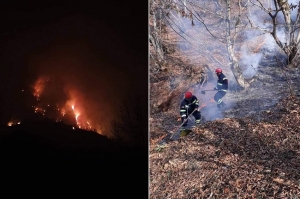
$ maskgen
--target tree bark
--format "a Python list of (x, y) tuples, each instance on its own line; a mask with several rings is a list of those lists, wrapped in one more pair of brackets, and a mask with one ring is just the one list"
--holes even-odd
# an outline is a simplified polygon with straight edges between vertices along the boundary
[(230, 28), (231, 13), (230, 15), (231, 9), (230, 0), (226, 0), (226, 34), (227, 48), (229, 57), (231, 64), (231, 66), (230, 66), (234, 76), (238, 84), (241, 88), (245, 88), (249, 87), (249, 84), (246, 82), (245, 81), (238, 63), (238, 61), (235, 55), (232, 41), (231, 40), (231, 26)]
[(288, 41), (287, 42), (289, 46), (290, 42), (290, 38), (289, 40), (290, 36), (289, 34), (291, 31), (291, 13), (289, 5), (287, 0), (278, 0), (278, 3), (280, 7), (282, 10), (283, 16), (284, 14), (284, 18), (286, 25), (285, 27), (286, 31), (286, 37)]
[[(157, 64), (160, 65), (164, 60), (164, 53), (162, 49), (161, 40), (161, 38), (159, 37), (157, 25), (156, 16), (156, 12), (157, 11), (153, 11), (152, 18), (152, 22), (153, 26), (151, 31), (150, 29), (149, 39), (153, 46), (155, 50), (157, 57), (159, 63)], [(155, 10), (155, 2), (156, 1), (152, 1), (152, 5), (152, 9)]]

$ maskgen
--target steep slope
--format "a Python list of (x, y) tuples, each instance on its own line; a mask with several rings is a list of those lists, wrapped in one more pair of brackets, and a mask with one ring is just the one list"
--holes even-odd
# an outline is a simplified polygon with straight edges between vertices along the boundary
[[(224, 68), (224, 73), (229, 77), (230, 89), (224, 99), (226, 106), (223, 110), (216, 110), (216, 105), (212, 98), (216, 92), (207, 92), (201, 95), (201, 90), (210, 89), (215, 86), (216, 78), (212, 72), (217, 65), (208, 62), (192, 49), (188, 49), (183, 52), (178, 50), (175, 40), (171, 36), (166, 45), (176, 51), (166, 55), (167, 67), (163, 70), (155, 70), (154, 60), (150, 61), (150, 173), (150, 198), (242, 198), (296, 198), (300, 195), (299, 173), (297, 169), (300, 165), (299, 152), (299, 131), (299, 93), (300, 73), (299, 69), (282, 65), (275, 57), (280, 57), (280, 53), (266, 49), (261, 49), (263, 55), (259, 61), (255, 76), (250, 83), (250, 87), (244, 90), (237, 90), (233, 85), (235, 81), (228, 68)], [(173, 132), (180, 126), (179, 111), (179, 104), (186, 89), (191, 91), (200, 99), (202, 117), (202, 124), (190, 134), (175, 141), (162, 145), (158, 144), (168, 133)], [(215, 46), (211, 46), (213, 55), (217, 54)]]
[(240, 118), (227, 118), (208, 122), (195, 129), (193, 133), (183, 137), (178, 141), (171, 142), (166, 145), (157, 145), (153, 138), (150, 148), (150, 199), (161, 198), (296, 198), (300, 195), (300, 175), (298, 171), (300, 164), (299, 153), (300, 155), (300, 131), (299, 127), (300, 123), (300, 102), (299, 98), (293, 97), (288, 97), (276, 104), (274, 108), (261, 113), (260, 121), (257, 120), (256, 116)]
[[(188, 57), (177, 49), (174, 53), (166, 55), (168, 62), (168, 68), (164, 71), (160, 71), (154, 72), (155, 65), (150, 63), (150, 92), (150, 136), (153, 137), (159, 136), (163, 137), (167, 132), (172, 132), (180, 125), (179, 114), (179, 106), (180, 102), (183, 98), (184, 92), (188, 90), (198, 97), (200, 103), (202, 118), (202, 122), (213, 121), (217, 119), (228, 118), (240, 118), (253, 115), (259, 120), (261, 112), (271, 108), (282, 99), (289, 95), (300, 96), (300, 90), (298, 89), (300, 72), (299, 68), (293, 68), (289, 66), (285, 66), (273, 57), (280, 56), (279, 52), (266, 49), (262, 49), (263, 55), (260, 59), (255, 75), (250, 83), (250, 87), (244, 90), (240, 90), (236, 88), (236, 82), (229, 68), (223, 68), (224, 74), (229, 78), (229, 91), (223, 99), (227, 106), (221, 110), (217, 110), (216, 103), (213, 99), (215, 92), (206, 92), (206, 94), (201, 93), (202, 90), (213, 89), (218, 79), (212, 71), (215, 66), (212, 62), (210, 67), (197, 55), (192, 55), (192, 48)], [(192, 58), (198, 61), (199, 65), (189, 59)]]

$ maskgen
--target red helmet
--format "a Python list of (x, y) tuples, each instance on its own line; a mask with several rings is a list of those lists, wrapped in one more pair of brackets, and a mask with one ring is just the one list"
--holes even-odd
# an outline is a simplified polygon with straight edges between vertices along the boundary
[(190, 92), (186, 92), (185, 95), (186, 100), (187, 98), (191, 98), (192, 97), (192, 93)]
[(215, 73), (222, 73), (222, 69), (218, 68), (215, 70)]

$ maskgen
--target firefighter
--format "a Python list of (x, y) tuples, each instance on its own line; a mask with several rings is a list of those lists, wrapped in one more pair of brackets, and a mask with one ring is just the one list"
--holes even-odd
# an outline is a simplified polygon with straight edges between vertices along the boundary
[(195, 96), (190, 92), (187, 92), (185, 93), (185, 97), (182, 101), (180, 105), (180, 112), (182, 124), (182, 131), (187, 125), (188, 121), (187, 119), (184, 123), (184, 120), (188, 118), (188, 117), (192, 112), (192, 114), (195, 118), (195, 122), (196, 124), (200, 124), (201, 118), (201, 112), (198, 110), (199, 106), (199, 102), (196, 96)]
[(228, 81), (227, 77), (223, 74), (222, 69), (218, 68), (215, 71), (216, 74), (218, 78), (217, 82), (217, 86), (213, 89), (219, 91), (215, 94), (214, 99), (217, 103), (217, 107), (220, 108), (221, 108), (225, 105), (222, 99), (226, 94), (228, 90)]

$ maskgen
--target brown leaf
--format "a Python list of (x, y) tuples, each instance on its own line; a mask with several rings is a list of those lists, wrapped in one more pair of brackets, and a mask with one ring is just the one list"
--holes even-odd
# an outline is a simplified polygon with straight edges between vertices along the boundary
[(224, 190), (223, 190), (225, 194), (228, 194), (229, 192), (229, 188), (224, 188)]
[(275, 178), (272, 180), (278, 183), (283, 184), (284, 183), (284, 179), (278, 178), (279, 177)]

